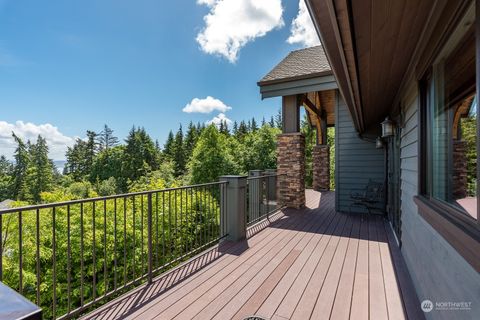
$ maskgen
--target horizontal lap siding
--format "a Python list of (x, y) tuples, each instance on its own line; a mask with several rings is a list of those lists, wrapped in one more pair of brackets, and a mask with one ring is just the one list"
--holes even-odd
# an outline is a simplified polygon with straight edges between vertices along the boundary
[(450, 311), (433, 311), (426, 314), (427, 319), (473, 319), (474, 315), (480, 314), (480, 276), (418, 213), (417, 207), (412, 198), (418, 194), (418, 139), (419, 135), (418, 122), (418, 97), (416, 89), (412, 89), (410, 94), (403, 102), (404, 107), (405, 123), (402, 129), (401, 154), (401, 200), (402, 222), (402, 252), (418, 295), (420, 301), (428, 299), (434, 302), (441, 302), (448, 301), (457, 302), (461, 301), (472, 302), (472, 312)]
[[(370, 179), (380, 182), (384, 181), (384, 153), (382, 149), (376, 149), (374, 143), (365, 141), (359, 138), (354, 126), (351, 116), (343, 100), (337, 93), (336, 123), (336, 206), (339, 211), (349, 212), (351, 203), (350, 196), (352, 192), (362, 192)], [(352, 207), (352, 212), (363, 212), (362, 208)]]

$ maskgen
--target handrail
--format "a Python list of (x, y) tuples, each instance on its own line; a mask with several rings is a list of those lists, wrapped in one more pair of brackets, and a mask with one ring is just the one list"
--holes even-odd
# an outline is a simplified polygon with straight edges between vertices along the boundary
[(5, 209), (0, 211), (0, 280), (43, 308), (44, 319), (70, 319), (111, 298), (115, 297), (144, 282), (151, 283), (154, 276), (187, 259), (200, 250), (206, 249), (227, 236), (226, 189), (228, 182), (222, 181), (195, 185), (76, 200)]
[(49, 208), (53, 206), (57, 207), (62, 206), (84, 203), (88, 202), (108, 200), (140, 195), (146, 195), (161, 192), (173, 191), (183, 189), (217, 185), (228, 184), (228, 181), (218, 181), (220, 182), (215, 182), (199, 184), (170, 188), (152, 190), (136, 192), (120, 194), (113, 195), (100, 197), (79, 199), (60, 202), (49, 203), (34, 205), (29, 205), (21, 207), (10, 208), (6, 209), (0, 209), (0, 214), (13, 213), (20, 211), (34, 210), (39, 209)]

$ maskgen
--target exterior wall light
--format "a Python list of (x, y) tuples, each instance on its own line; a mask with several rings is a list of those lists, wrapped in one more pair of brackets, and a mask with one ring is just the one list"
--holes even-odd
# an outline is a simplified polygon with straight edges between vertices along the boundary
[(395, 126), (393, 121), (389, 119), (388, 115), (385, 120), (381, 123), (382, 127), (382, 138), (386, 138), (389, 137), (394, 136), (394, 128)]
[(384, 146), (383, 139), (381, 137), (377, 137), (376, 140), (376, 148), (378, 149), (382, 149)]

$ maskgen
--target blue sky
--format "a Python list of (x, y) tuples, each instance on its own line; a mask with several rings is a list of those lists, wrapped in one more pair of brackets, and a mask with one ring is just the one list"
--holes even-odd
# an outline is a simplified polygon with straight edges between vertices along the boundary
[(52, 151), (51, 158), (61, 159), (66, 146), (70, 145), (75, 137), (84, 137), (86, 129), (100, 131), (105, 123), (115, 130), (117, 136), (123, 139), (133, 125), (145, 127), (152, 137), (163, 143), (169, 131), (189, 122), (206, 122), (218, 116), (233, 120), (269, 117), (277, 112), (280, 106), (279, 99), (261, 100), (256, 82), (290, 51), (317, 43), (307, 15), (299, 10), (299, 0), (182, 0), (172, 1), (150, 0), (46, 0), (0, 0), (0, 153), (10, 157), (13, 147), (9, 134), (13, 129), (28, 140), (39, 134), (46, 136)]

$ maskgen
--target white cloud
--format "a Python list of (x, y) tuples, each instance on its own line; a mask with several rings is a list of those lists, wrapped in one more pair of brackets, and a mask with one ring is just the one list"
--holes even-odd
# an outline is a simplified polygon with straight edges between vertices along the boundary
[(196, 40), (200, 45), (201, 49), (206, 53), (222, 56), (233, 63), (237, 60), (240, 49), (248, 43), (276, 28), (282, 27), (285, 24), (282, 18), (283, 10), (280, 0), (197, 0), (197, 4), (207, 5), (211, 10), (204, 18), (205, 26), (197, 36)]
[(320, 41), (306, 6), (304, 0), (299, 0), (299, 11), (297, 15), (292, 22), (289, 39), (288, 37), (287, 42), (293, 44), (301, 44), (306, 47), (316, 46), (320, 44)]
[(15, 143), (12, 137), (12, 131), (14, 133), (25, 141), (29, 140), (33, 142), (37, 140), (38, 135), (40, 135), (46, 139), (50, 152), (50, 158), (57, 160), (63, 160), (65, 157), (65, 153), (68, 147), (73, 145), (76, 138), (67, 136), (60, 132), (58, 128), (48, 123), (37, 125), (29, 122), (17, 121), (13, 124), (4, 121), (0, 121), (0, 155), (5, 155), (6, 157), (11, 159), (16, 147)]
[(210, 113), (214, 111), (225, 112), (231, 109), (231, 107), (227, 105), (220, 100), (215, 98), (208, 96), (203, 99), (195, 98), (182, 109), (183, 112), (190, 113)]
[(228, 119), (224, 113), (220, 113), (211, 120), (207, 121), (206, 123), (207, 125), (214, 124), (218, 127), (222, 123), (227, 123), (225, 124), (230, 125), (232, 124), (232, 120)]

